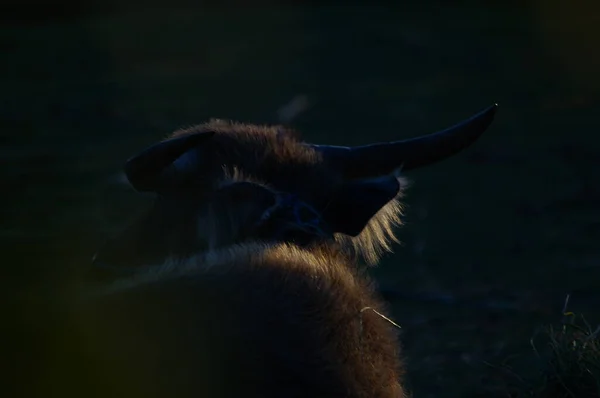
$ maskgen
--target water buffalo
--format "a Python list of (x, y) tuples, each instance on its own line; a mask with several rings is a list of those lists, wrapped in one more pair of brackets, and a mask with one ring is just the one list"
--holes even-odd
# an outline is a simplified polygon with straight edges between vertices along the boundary
[(88, 368), (80, 370), (77, 384), (87, 395), (141, 397), (406, 397), (401, 378), (404, 372), (396, 329), (366, 272), (357, 266), (357, 253), (373, 264), (394, 238), (393, 227), (400, 221), (403, 181), (398, 172), (430, 164), (458, 152), (476, 140), (492, 121), (495, 105), (451, 129), (416, 139), (350, 148), (306, 144), (288, 129), (215, 121), (178, 132), (130, 159), (125, 166), (128, 179), (137, 190), (157, 193), (155, 205), (144, 217), (106, 244), (94, 259), (95, 265), (129, 272), (75, 306), (72, 327), (77, 355)]
[(173, 256), (185, 257), (207, 248), (210, 234), (202, 223), (205, 199), (223, 177), (235, 171), (267, 184), (279, 191), (293, 194), (316, 210), (335, 234), (336, 239), (347, 251), (358, 255), (373, 265), (384, 251), (389, 251), (394, 240), (394, 226), (400, 223), (402, 207), (398, 200), (402, 193), (402, 180), (393, 175), (395, 170), (407, 171), (442, 160), (471, 145), (491, 123), (496, 109), (495, 104), (463, 122), (440, 132), (408, 140), (353, 147), (343, 147), (309, 144), (301, 141), (297, 132), (278, 126), (257, 126), (219, 120), (177, 131), (163, 141), (151, 146), (127, 161), (125, 171), (131, 185), (139, 191), (155, 193), (156, 199), (154, 207), (118, 236), (108, 242), (94, 257), (96, 266), (121, 269), (158, 264)]

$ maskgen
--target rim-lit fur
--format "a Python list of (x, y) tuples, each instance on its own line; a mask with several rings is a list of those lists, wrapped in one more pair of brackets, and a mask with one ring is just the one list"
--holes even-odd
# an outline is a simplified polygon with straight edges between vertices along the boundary
[[(323, 247), (304, 249), (286, 244), (247, 243), (198, 255), (183, 263), (168, 263), (113, 285), (104, 291), (94, 310), (79, 318), (79, 328), (83, 324), (83, 343), (91, 349), (101, 387), (111, 396), (117, 392), (126, 392), (128, 397), (190, 397), (195, 396), (218, 397), (361, 397), (401, 398), (405, 396), (401, 383), (403, 372), (396, 329), (379, 314), (386, 312), (383, 304), (377, 299), (369, 279), (357, 271), (340, 252)], [(90, 313), (102, 315), (90, 320)]]
[[(154, 145), (131, 159), (126, 166), (127, 175), (134, 188), (158, 193), (156, 212), (123, 236), (124, 246), (137, 250), (165, 240), (161, 232), (192, 218), (196, 228), (189, 245), (180, 245), (181, 231), (171, 235), (169, 244), (154, 253), (156, 259), (168, 259), (159, 266), (139, 269), (133, 277), (112, 283), (77, 309), (74, 329), (92, 369), (80, 381), (79, 395), (89, 393), (88, 385), (99, 396), (154, 397), (290, 397), (405, 398), (401, 382), (403, 372), (394, 322), (387, 317), (368, 276), (355, 266), (353, 255), (359, 255), (372, 264), (391, 247), (402, 210), (399, 200), (405, 185), (398, 173), (388, 174), (396, 163), (406, 160), (411, 168), (438, 161), (475, 140), (490, 123), (495, 107), (444, 133), (403, 142), (357, 148), (314, 147), (303, 144), (296, 133), (279, 126), (257, 126), (219, 120), (175, 132), (172, 137), (207, 132)], [(181, 218), (174, 223), (164, 223), (172, 213)], [(154, 233), (144, 234), (144, 225), (155, 225)], [(118, 255), (123, 247), (116, 244), (111, 252)], [(201, 249), (198, 242), (203, 233), (206, 245)]]
[[(327, 199), (341, 182), (341, 176), (325, 163), (321, 155), (312, 148), (303, 144), (298, 133), (282, 126), (253, 125), (215, 119), (207, 123), (176, 131), (171, 137), (204, 131), (213, 131), (214, 152), (214, 169), (223, 170), (218, 164), (225, 165), (224, 175), (230, 175), (235, 172), (249, 176), (277, 190), (299, 194), (302, 199), (320, 211), (328, 205)], [(403, 187), (396, 199), (391, 201), (376, 214), (358, 236), (352, 237), (336, 233), (336, 239), (348, 252), (360, 256), (369, 264), (376, 264), (382, 254), (392, 251), (392, 243), (398, 242), (395, 236), (395, 228), (400, 225), (403, 208), (400, 200), (408, 184), (405, 178), (397, 176)], [(212, 184), (213, 188), (223, 175), (213, 175)]]
[[(289, 243), (267, 243), (251, 239), (198, 253), (184, 260), (174, 259), (115, 282), (95, 293), (75, 311), (72, 328), (82, 349), (78, 354), (86, 366), (75, 371), (71, 388), (80, 393), (100, 396), (153, 397), (272, 398), (286, 397), (403, 398), (405, 394), (401, 385), (403, 374), (396, 327), (384, 317), (385, 305), (378, 299), (371, 281), (333, 241), (323, 241), (318, 236), (314, 243), (303, 248)], [(225, 242), (235, 242), (242, 231), (254, 225), (255, 219), (273, 206), (278, 193), (235, 172), (219, 183), (207, 216), (213, 219), (208, 230)], [(244, 208), (237, 205), (240, 198), (247, 204)]]

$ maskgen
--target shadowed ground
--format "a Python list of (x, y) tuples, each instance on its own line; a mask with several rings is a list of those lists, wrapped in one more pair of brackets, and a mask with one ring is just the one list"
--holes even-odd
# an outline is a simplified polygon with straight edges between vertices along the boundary
[[(51, 352), (38, 326), (55, 319), (56, 307), (86, 269), (97, 246), (148, 202), (123, 184), (119, 172), (125, 158), (178, 127), (216, 117), (275, 124), (281, 116), (313, 142), (349, 145), (414, 136), (448, 126), (497, 101), (501, 105), (495, 123), (475, 146), (454, 159), (408, 176), (415, 182), (408, 193), (406, 225), (400, 233), (403, 244), (374, 271), (395, 309), (395, 320), (402, 325), (410, 384), (416, 396), (462, 397), (490, 384), (490, 368), (482, 362), (496, 363), (529, 350), (529, 338), (541, 323), (559, 322), (565, 294), (571, 293), (571, 310), (585, 313), (592, 323), (600, 320), (600, 244), (599, 127), (594, 113), (600, 103), (599, 55), (590, 44), (598, 38), (599, 24), (592, 9), (565, 10), (548, 2), (532, 2), (522, 6), (466, 7), (416, 6), (400, 8), (364, 7), (264, 7), (222, 10), (189, 8), (118, 12), (20, 25), (14, 22), (1, 27), (1, 41), (8, 55), (0, 66), (2, 87), (0, 113), (3, 192), (0, 212), (5, 290), (18, 301), (12, 330), (25, 339), (15, 340), (17, 370), (36, 368), (27, 374), (43, 377), (43, 361), (32, 365), (26, 354)], [(297, 115), (285, 113), (297, 104), (302, 108)]]

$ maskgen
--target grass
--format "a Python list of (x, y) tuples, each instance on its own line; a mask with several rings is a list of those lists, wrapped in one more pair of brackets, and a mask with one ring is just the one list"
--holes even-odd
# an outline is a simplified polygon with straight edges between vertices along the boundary
[(529, 360), (531, 367), (535, 370), (531, 376), (525, 378), (517, 371), (507, 364), (496, 366), (489, 364), (498, 378), (498, 384), (484, 393), (485, 396), (513, 398), (594, 398), (600, 396), (600, 326), (592, 327), (583, 316), (564, 311), (565, 319), (559, 327), (553, 326), (547, 326), (541, 329), (531, 340), (531, 350), (520, 358)]

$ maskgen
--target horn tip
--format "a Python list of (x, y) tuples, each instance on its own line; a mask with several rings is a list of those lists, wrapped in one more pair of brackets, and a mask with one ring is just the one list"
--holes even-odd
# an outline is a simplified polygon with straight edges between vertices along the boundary
[(474, 116), (471, 120), (478, 119), (483, 121), (484, 120), (486, 124), (485, 128), (480, 132), (484, 132), (483, 131), (492, 122), (498, 108), (498, 104), (499, 103), (495, 102), (493, 104)]

